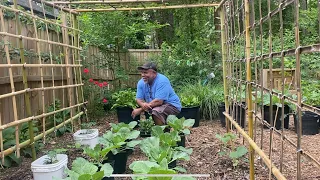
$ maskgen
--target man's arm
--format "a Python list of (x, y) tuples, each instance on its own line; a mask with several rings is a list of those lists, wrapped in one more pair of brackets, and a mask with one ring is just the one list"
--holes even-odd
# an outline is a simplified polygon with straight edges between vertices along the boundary
[(152, 108), (159, 106), (161, 106), (162, 105), (164, 101), (160, 99), (156, 99), (152, 100), (149, 104), (149, 106)]

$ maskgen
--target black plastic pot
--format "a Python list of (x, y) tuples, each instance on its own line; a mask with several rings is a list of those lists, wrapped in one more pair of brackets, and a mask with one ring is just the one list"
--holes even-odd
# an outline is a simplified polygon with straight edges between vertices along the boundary
[(177, 142), (177, 145), (180, 146), (185, 147), (185, 135), (183, 134), (181, 135), (179, 135), (181, 139), (181, 141)]
[[(270, 106), (264, 106), (264, 120), (266, 120), (270, 125), (272, 120), (273, 121), (274, 121), (277, 110), (277, 106), (275, 105), (273, 105), (272, 115), (271, 120), (269, 114)], [(289, 112), (290, 110), (289, 106), (285, 105), (284, 108), (284, 128), (287, 129), (289, 128)], [(277, 130), (281, 129), (281, 119), (282, 109), (283, 108), (279, 107), (276, 119), (276, 124), (275, 126)], [(266, 126), (265, 126), (263, 127), (268, 127)]]
[(123, 122), (127, 124), (128, 124), (132, 121), (138, 121), (140, 119), (140, 115), (137, 116), (133, 119), (131, 115), (133, 110), (132, 108), (126, 107), (119, 107), (115, 109), (117, 110), (117, 112), (118, 122), (121, 123), (119, 122)]
[(177, 165), (177, 164), (176, 160), (168, 164), (168, 168), (171, 169), (176, 167)]
[(140, 137), (151, 137), (151, 132), (140, 131)]
[[(319, 133), (319, 121), (320, 123), (319, 117), (320, 119), (319, 115), (316, 114), (312, 112), (308, 111), (304, 111), (303, 113), (302, 111), (302, 118), (301, 116), (302, 122), (302, 135), (314, 135)], [(298, 128), (297, 121), (297, 115), (294, 115), (294, 119), (295, 131), (297, 134), (297, 126)]]
[[(245, 108), (239, 105), (235, 104), (234, 106), (232, 105), (231, 104), (230, 111), (229, 113), (232, 114), (233, 119), (235, 119), (238, 124), (243, 128), (245, 127), (245, 124), (246, 112)], [(241, 103), (244, 105), (245, 105), (245, 103)], [(234, 111), (233, 110), (232, 112), (233, 108), (235, 108)]]
[(225, 115), (222, 113), (225, 112), (225, 104), (223, 103), (224, 104), (220, 104), (218, 107), (220, 122), (222, 127), (225, 127), (226, 125)]
[(197, 127), (199, 126), (200, 118), (200, 106), (195, 106), (197, 107), (184, 107), (182, 108), (180, 113), (176, 116), (179, 118), (185, 117), (183, 118), (187, 119), (195, 119), (195, 123), (194, 123), (193, 127)]
[(114, 172), (112, 173), (117, 174), (123, 174), (126, 170), (126, 166), (128, 157), (128, 153), (127, 151), (123, 151), (121, 152), (120, 152), (115, 155), (111, 154), (113, 153), (108, 154), (108, 162), (114, 161), (114, 167), (113, 165)]

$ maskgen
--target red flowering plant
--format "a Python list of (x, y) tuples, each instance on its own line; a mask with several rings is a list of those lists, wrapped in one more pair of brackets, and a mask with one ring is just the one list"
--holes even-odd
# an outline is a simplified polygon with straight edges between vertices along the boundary
[(100, 81), (95, 79), (91, 77), (89, 68), (84, 68), (83, 71), (83, 78), (84, 88), (83, 86), (85, 100), (88, 100), (88, 105), (87, 110), (88, 108), (88, 114), (89, 114), (94, 117), (104, 116), (105, 112), (105, 108), (108, 103), (109, 103), (108, 98), (110, 96), (109, 89), (109, 83), (105, 81)]

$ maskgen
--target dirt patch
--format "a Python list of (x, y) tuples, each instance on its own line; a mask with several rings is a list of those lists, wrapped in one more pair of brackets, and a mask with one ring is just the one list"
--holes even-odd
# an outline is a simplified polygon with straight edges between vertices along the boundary
[[(233, 168), (231, 160), (226, 157), (222, 157), (218, 155), (220, 148), (220, 141), (214, 136), (217, 134), (222, 134), (226, 132), (226, 128), (222, 128), (219, 121), (202, 121), (199, 127), (193, 128), (190, 135), (186, 139), (186, 147), (190, 147), (194, 149), (189, 162), (179, 160), (178, 165), (183, 167), (191, 174), (210, 174), (212, 179), (249, 179), (249, 164), (247, 160), (242, 160), (236, 168)], [(68, 166), (70, 167), (73, 160), (77, 157), (84, 157), (81, 150), (75, 149), (72, 133), (65, 133), (62, 137), (56, 138), (51, 138), (45, 146), (45, 150), (56, 148), (64, 148), (68, 149), (67, 155), (69, 159)], [(32, 162), (30, 158), (23, 158), (23, 162), (19, 167), (15, 167), (0, 170), (0, 179), (9, 180), (25, 179), (32, 180), (32, 173), (30, 168)], [(289, 179), (296, 179), (296, 149), (286, 141), (283, 145), (284, 149), (283, 154), (283, 175)], [(303, 136), (302, 141), (302, 149), (311, 154), (320, 162), (320, 134), (312, 136)], [(320, 179), (320, 170), (306, 159), (302, 157), (302, 179)], [(280, 135), (274, 134), (272, 153), (272, 160), (276, 167), (280, 169), (281, 155), (281, 140)], [(260, 160), (259, 156), (255, 154), (255, 179), (269, 179), (269, 170)], [(256, 135), (256, 142), (260, 147), (261, 137), (263, 137), (263, 149), (265, 154), (269, 155), (269, 130), (263, 129), (263, 136), (260, 128), (257, 128)], [(110, 129), (109, 122), (116, 122), (116, 117), (112, 115), (98, 121), (92, 128), (98, 128), (100, 136), (106, 131)], [(136, 148), (132, 155), (129, 156), (127, 167), (135, 160), (145, 160), (146, 158), (140, 150)], [(290, 129), (284, 131), (285, 135), (296, 143), (296, 135), (293, 128), (293, 123), (290, 123)], [(240, 145), (244, 142), (240, 135), (236, 143)], [(43, 152), (38, 152), (37, 157), (43, 156)], [(132, 173), (128, 167), (127, 173)], [(207, 178), (198, 178), (202, 180)]]

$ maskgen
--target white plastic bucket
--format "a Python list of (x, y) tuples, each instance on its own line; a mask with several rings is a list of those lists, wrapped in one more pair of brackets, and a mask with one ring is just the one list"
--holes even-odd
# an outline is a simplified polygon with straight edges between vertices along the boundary
[[(82, 145), (88, 145), (91, 147), (89, 148), (94, 148), (98, 143), (98, 133), (99, 135), (98, 129), (81, 129), (83, 130), (78, 130), (77, 132), (73, 134), (74, 140)], [(89, 130), (94, 132), (87, 134), (81, 134), (84, 133)]]
[(67, 167), (68, 160), (68, 156), (64, 154), (57, 154), (57, 158), (58, 162), (53, 164), (44, 164), (45, 159), (49, 156), (45, 155), (39, 158), (33, 162), (31, 164), (31, 169), (33, 173), (33, 176), (34, 180), (50, 180), (54, 177), (60, 178), (62, 179), (67, 177), (67, 176), (64, 171)]

